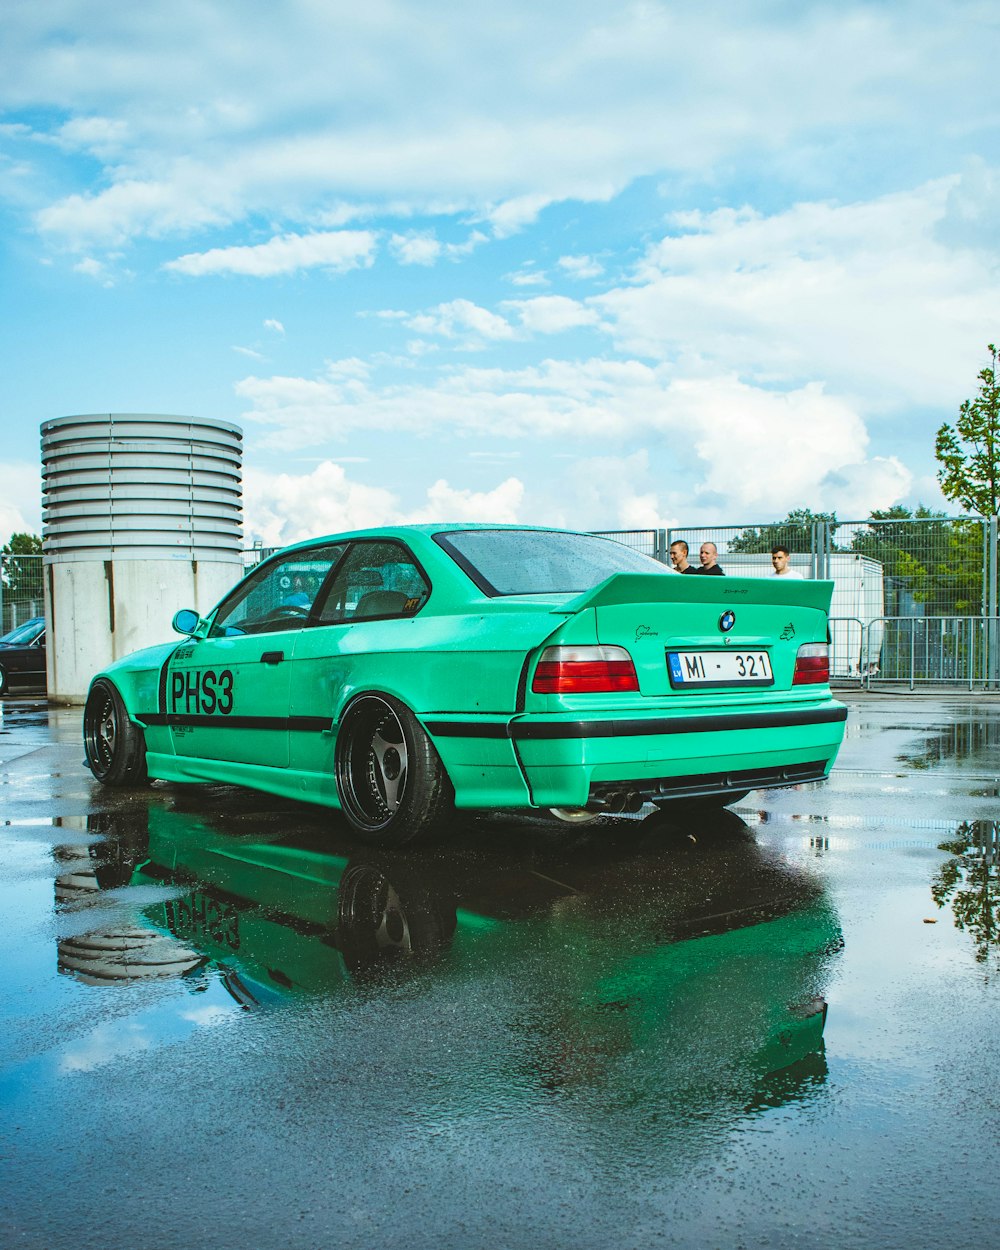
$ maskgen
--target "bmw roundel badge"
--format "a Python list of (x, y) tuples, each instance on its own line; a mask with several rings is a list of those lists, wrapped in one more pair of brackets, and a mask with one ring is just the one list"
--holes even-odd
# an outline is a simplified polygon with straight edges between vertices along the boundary
[(735, 614), (732, 610), (728, 610), (720, 616), (718, 624), (720, 631), (727, 633), (734, 627), (736, 620)]

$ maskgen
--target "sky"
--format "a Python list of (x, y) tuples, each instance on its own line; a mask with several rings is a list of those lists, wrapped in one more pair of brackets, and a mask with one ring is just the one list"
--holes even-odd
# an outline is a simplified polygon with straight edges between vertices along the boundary
[(329, 0), (175, 0), (169, 5), (126, 5), (117, 0), (5, 0), (0, 46), (0, 542), (13, 530), (41, 531), (39, 424), (76, 413), (166, 413), (232, 420), (244, 429), (245, 537), (273, 545), (340, 530), (407, 521), (509, 521), (610, 529), (755, 523), (804, 507), (854, 520), (895, 504), (960, 511), (938, 492), (934, 432), (956, 418), (1000, 334), (1000, 7), (980, 0), (608, 2)]

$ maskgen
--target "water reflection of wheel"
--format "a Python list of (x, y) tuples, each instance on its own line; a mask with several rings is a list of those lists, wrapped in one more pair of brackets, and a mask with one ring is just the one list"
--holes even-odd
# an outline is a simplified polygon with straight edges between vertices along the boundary
[(393, 866), (391, 878), (378, 864), (359, 863), (348, 866), (341, 879), (338, 898), (338, 943), (348, 969), (354, 975), (363, 976), (428, 961), (448, 946), (455, 931), (456, 921), (454, 907), (443, 905), (405, 868)]
[(388, 695), (369, 694), (358, 697), (345, 712), (338, 736), (335, 767), (338, 794), (345, 818), (356, 831), (369, 841), (388, 846), (414, 842), (430, 833), (451, 810), (453, 789), (432, 743), (414, 716), (402, 703)]
[(139, 786), (147, 783), (144, 732), (130, 721), (122, 699), (114, 685), (106, 679), (100, 677), (92, 686), (84, 711), (83, 723), (86, 760), (95, 778), (103, 784), (116, 787)]
[(686, 808), (681, 802), (660, 805), (656, 812), (637, 824), (637, 829), (643, 836), (657, 835), (694, 843), (709, 841), (752, 840), (752, 832), (747, 824), (737, 813), (718, 805), (698, 809)]

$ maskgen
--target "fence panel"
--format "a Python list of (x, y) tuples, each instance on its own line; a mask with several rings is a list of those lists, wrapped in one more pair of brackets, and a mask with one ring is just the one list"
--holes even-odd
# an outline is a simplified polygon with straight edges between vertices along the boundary
[(904, 684), (913, 690), (919, 685), (943, 684), (964, 686), (970, 689), (988, 690), (1000, 688), (1000, 617), (910, 616), (906, 617), (887, 617), (875, 623), (882, 631), (879, 662), (865, 677), (865, 684)]
[(668, 552), (666, 542), (666, 529), (654, 530), (596, 531), (591, 532), (597, 536), (611, 539), (664, 563), (668, 563)]
[(7, 633), (32, 618), (44, 615), (44, 580), (43, 559), (42, 555), (0, 555), (0, 634)]
[[(792, 550), (792, 565), (806, 577), (827, 576), (835, 582), (831, 616), (831, 672), (835, 681), (910, 686), (936, 684), (1000, 690), (1000, 616), (997, 592), (997, 521), (968, 518), (918, 518), (855, 522), (695, 527), (667, 530), (601, 531), (604, 535), (667, 564), (669, 542), (685, 538), (695, 564), (701, 541), (713, 541), (719, 549), (719, 562), (727, 573), (753, 577), (770, 576), (770, 548), (780, 542)], [(44, 569), (41, 555), (0, 556), (0, 634), (44, 613)], [(249, 570), (274, 550), (256, 548), (243, 552), (244, 569)]]
[(989, 523), (979, 518), (919, 518), (846, 522), (830, 526), (830, 560), (845, 551), (856, 554), (880, 567), (883, 580), (884, 615), (891, 617), (948, 616), (974, 616), (988, 613), (988, 549)]

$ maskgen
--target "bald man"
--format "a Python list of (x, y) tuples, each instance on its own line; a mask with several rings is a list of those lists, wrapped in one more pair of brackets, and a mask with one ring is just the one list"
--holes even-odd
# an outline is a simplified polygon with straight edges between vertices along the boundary
[(718, 554), (716, 545), (711, 542), (705, 542), (701, 544), (699, 553), (700, 567), (695, 571), (703, 575), (724, 575), (723, 571), (717, 562)]

